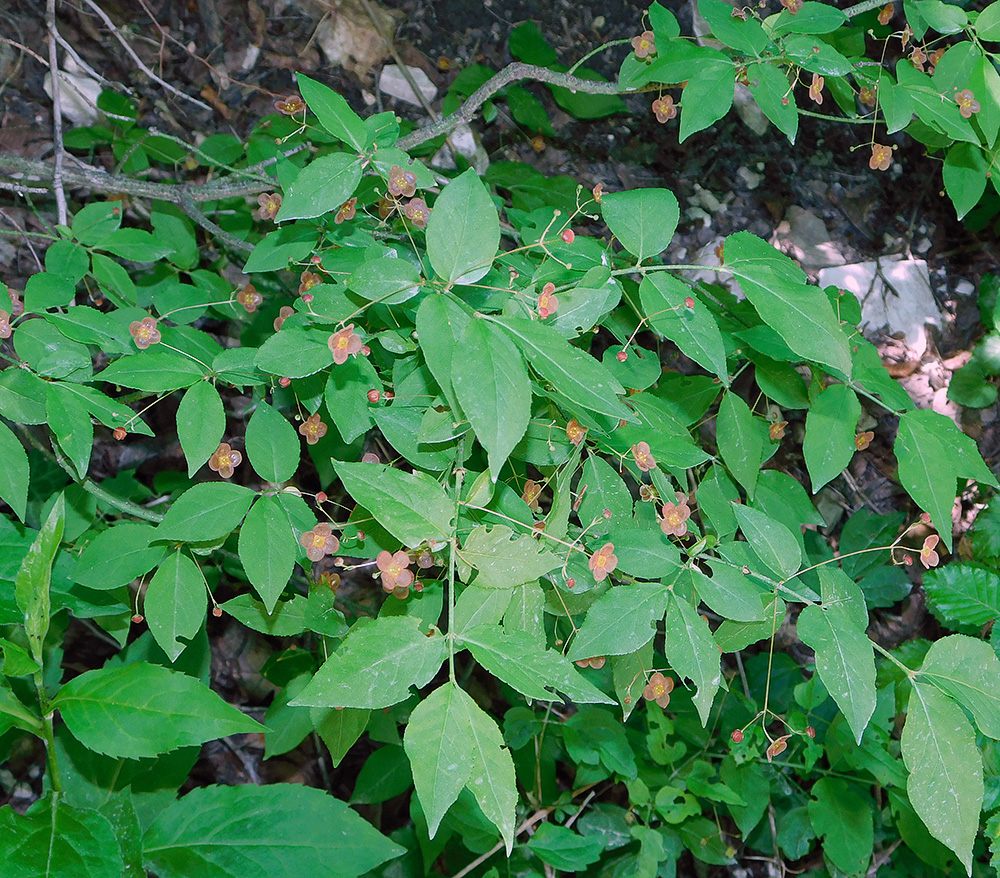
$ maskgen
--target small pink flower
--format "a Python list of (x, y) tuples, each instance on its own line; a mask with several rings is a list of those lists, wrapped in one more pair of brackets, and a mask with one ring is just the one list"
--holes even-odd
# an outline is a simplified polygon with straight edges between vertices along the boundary
[(555, 287), (554, 283), (550, 283), (545, 284), (538, 298), (538, 311), (540, 318), (544, 319), (553, 314), (558, 310), (558, 298), (554, 295)]
[(212, 471), (218, 472), (221, 477), (227, 479), (232, 477), (235, 469), (242, 461), (242, 454), (238, 451), (232, 449), (228, 443), (221, 443), (218, 448), (209, 459), (209, 466)]
[(300, 284), (298, 290), (299, 294), (306, 294), (312, 287), (322, 283), (322, 279), (320, 275), (307, 270), (302, 273), (300, 280)]
[(273, 324), (275, 331), (280, 331), (284, 322), (288, 317), (292, 316), (295, 312), (294, 308), (287, 306), (282, 306), (279, 311), (279, 315), (275, 319)]
[(672, 96), (669, 95), (656, 99), (652, 103), (652, 109), (659, 123), (665, 123), (677, 116), (677, 110)]
[(256, 213), (258, 219), (263, 220), (274, 220), (282, 204), (282, 196), (278, 193), (263, 193), (258, 196), (258, 202), (259, 208)]
[(348, 356), (355, 355), (361, 351), (363, 345), (360, 337), (354, 333), (354, 324), (350, 324), (328, 338), (328, 345), (333, 356), (334, 363), (340, 365), (347, 361)]
[(964, 89), (954, 94), (954, 99), (958, 104), (960, 109), (960, 113), (964, 118), (968, 119), (974, 114), (980, 112), (980, 103), (976, 100), (973, 92), (969, 89)]
[(291, 116), (305, 111), (306, 105), (302, 98), (297, 94), (293, 94), (283, 99), (275, 100), (274, 106), (280, 113)]
[(243, 306), (247, 313), (253, 313), (263, 301), (263, 296), (258, 292), (253, 284), (248, 284), (236, 294), (236, 301)]
[(871, 145), (872, 154), (869, 163), (870, 169), (883, 171), (888, 170), (891, 163), (892, 151), (891, 146), (875, 143)]
[(634, 50), (636, 57), (641, 60), (656, 54), (655, 37), (653, 31), (645, 31), (641, 34), (631, 39), (631, 44)]
[(334, 218), (335, 224), (341, 224), (346, 221), (354, 219), (356, 212), (357, 198), (353, 197), (340, 206)]
[(814, 73), (810, 84), (808, 93), (810, 99), (819, 105), (823, 104), (823, 98), (822, 91), (824, 87), (825, 81), (824, 77)]
[(392, 166), (389, 173), (388, 180), (388, 192), (394, 196), (410, 198), (415, 194), (417, 179), (416, 174), (410, 170), (404, 170), (397, 166)]
[(525, 482), (522, 498), (533, 512), (539, 510), (539, 497), (542, 490), (542, 486), (533, 480), (530, 479)]
[(328, 427), (321, 419), (319, 413), (313, 413), (299, 426), (298, 431), (306, 438), (308, 445), (315, 445), (327, 433)]
[(672, 678), (666, 676), (657, 670), (650, 677), (643, 691), (643, 698), (648, 701), (655, 701), (663, 710), (668, 706), (670, 699), (670, 694), (674, 687), (674, 682)]
[(417, 228), (425, 228), (429, 217), (430, 210), (423, 199), (419, 198), (414, 198), (408, 202), (403, 211), (405, 215), (413, 224)]
[(688, 530), (688, 522), (691, 512), (687, 504), (687, 496), (680, 492), (675, 492), (677, 502), (664, 502), (662, 509), (661, 531), (666, 535), (671, 536), (682, 537), (686, 535)]
[(657, 464), (654, 458), (650, 452), (650, 447), (647, 442), (642, 441), (632, 446), (631, 451), (637, 465), (640, 471), (647, 472), (655, 468)]
[(587, 430), (579, 424), (576, 419), (571, 419), (566, 426), (566, 432), (568, 440), (575, 446), (581, 445), (586, 435)]
[(0, 338), (8, 338), (12, 335), (13, 329), (9, 322), (10, 314), (4, 310), (0, 310)]
[(155, 344), (160, 342), (162, 337), (160, 332), (157, 327), (157, 322), (155, 318), (148, 316), (139, 321), (134, 321), (130, 324), (129, 331), (139, 349), (147, 349), (150, 345)]
[(407, 553), (403, 551), (397, 551), (394, 555), (384, 550), (377, 555), (376, 564), (381, 574), (382, 589), (388, 592), (393, 592), (397, 589), (406, 589), (414, 582), (414, 573), (409, 569), (410, 559)]
[(618, 560), (614, 553), (614, 545), (608, 542), (590, 557), (588, 566), (593, 573), (596, 581), (601, 582), (617, 567)]
[(940, 538), (937, 534), (933, 534), (926, 537), (923, 543), (920, 553), (920, 560), (923, 566), (928, 569), (937, 566), (940, 561), (939, 553), (935, 550)]
[(326, 555), (336, 553), (341, 545), (337, 536), (332, 533), (332, 526), (328, 523), (317, 523), (313, 530), (303, 533), (300, 539), (300, 543), (306, 550), (306, 557), (312, 561), (319, 561)]

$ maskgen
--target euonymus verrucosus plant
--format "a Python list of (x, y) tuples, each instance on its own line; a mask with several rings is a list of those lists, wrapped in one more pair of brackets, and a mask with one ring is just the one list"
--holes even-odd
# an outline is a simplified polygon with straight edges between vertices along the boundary
[[(287, 98), (235, 154), (194, 153), (195, 163), (269, 162), (276, 176), (252, 219), (242, 198), (207, 205), (226, 241), (256, 240), (238, 285), (223, 279), (227, 256), (204, 268), (191, 221), (165, 203), (154, 203), (149, 229), (124, 227), (121, 201), (82, 205), (48, 248), (42, 270), (0, 319), (7, 367), (0, 374), (2, 539), (0, 726), (7, 755), (36, 738), (46, 747), (45, 794), (26, 815), (0, 809), (0, 848), (15, 874), (189, 874), (360, 874), (408, 851), (408, 874), (468, 866), (498, 838), (519, 875), (548, 866), (650, 876), (675, 866), (685, 850), (705, 863), (731, 863), (739, 847), (798, 860), (820, 839), (829, 874), (861, 874), (891, 847), (899, 860), (941, 869), (955, 856), (969, 872), (1000, 726), (996, 654), (970, 631), (895, 650), (868, 638), (869, 612), (906, 595), (906, 559), (932, 567), (952, 544), (951, 511), (960, 480), (997, 486), (972, 441), (944, 416), (915, 409), (859, 332), (855, 299), (809, 285), (795, 263), (743, 231), (724, 241), (721, 272), (743, 291), (688, 280), (695, 266), (662, 264), (679, 215), (669, 190), (573, 191), (506, 174), (495, 192), (471, 169), (443, 179), (399, 148), (399, 122), (389, 113), (361, 120), (338, 94), (300, 75), (302, 99)], [(378, 744), (355, 788), (356, 802), (379, 802), (414, 787), (410, 823), (387, 839), (330, 795), (297, 785), (206, 787), (175, 799), (204, 740), (262, 730), (268, 757), (318, 736), (336, 767), (362, 735)], [(835, 558), (810, 495), (832, 482), (873, 437), (868, 427), (892, 421), (899, 480), (927, 521), (858, 512), (844, 525)], [(298, 641), (265, 669), (279, 690), (261, 726), (208, 689), (207, 609), (253, 630)], [(125, 471), (107, 479), (91, 458), (95, 429), (128, 445), (177, 437), (186, 470), (159, 472), (150, 489)], [(117, 648), (104, 665), (62, 680), (71, 619), (84, 620)], [(775, 651), (791, 620), (808, 653)], [(781, 465), (789, 448), (801, 453), (807, 471), (796, 481)], [(559, 782), (556, 764), (574, 766), (572, 786)], [(237, 595), (216, 607), (214, 591)], [(174, 399), (175, 419), (157, 416)]]

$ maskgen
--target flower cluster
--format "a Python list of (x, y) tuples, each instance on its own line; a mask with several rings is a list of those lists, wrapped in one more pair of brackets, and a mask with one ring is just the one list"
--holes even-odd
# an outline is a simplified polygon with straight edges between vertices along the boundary
[(160, 343), (162, 336), (157, 327), (157, 320), (151, 316), (147, 316), (140, 321), (134, 321), (130, 324), (129, 331), (139, 349), (147, 349), (150, 345)]
[(241, 452), (234, 450), (228, 443), (222, 442), (209, 459), (208, 463), (211, 470), (219, 473), (222, 478), (227, 479), (232, 477), (237, 466), (241, 463), (243, 458)]
[(303, 533), (300, 539), (300, 543), (306, 551), (307, 558), (311, 561), (320, 561), (324, 556), (333, 554), (339, 550), (340, 544), (339, 538), (332, 533), (332, 526), (328, 523), (319, 523), (314, 526), (313, 530)]
[(328, 429), (326, 424), (322, 421), (319, 413), (313, 413), (299, 426), (298, 430), (306, 439), (308, 445), (315, 445), (320, 439), (326, 435)]
[(603, 581), (617, 566), (618, 560), (614, 553), (614, 545), (608, 542), (592, 555), (589, 560), (589, 569), (593, 572), (595, 580), (599, 582)]
[(661, 531), (668, 536), (684, 537), (689, 529), (687, 522), (690, 517), (691, 511), (688, 505), (688, 498), (683, 492), (675, 492), (676, 502), (665, 502), (662, 508)]
[(670, 699), (670, 694), (674, 687), (674, 683), (673, 678), (665, 676), (662, 672), (656, 671), (650, 677), (643, 691), (643, 698), (648, 701), (655, 701), (660, 707), (664, 709), (668, 706)]

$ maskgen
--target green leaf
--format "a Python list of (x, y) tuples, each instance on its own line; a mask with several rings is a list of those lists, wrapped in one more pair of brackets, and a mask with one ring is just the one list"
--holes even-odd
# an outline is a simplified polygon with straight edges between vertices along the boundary
[(707, 623), (688, 601), (671, 594), (665, 617), (665, 633), (664, 652), (671, 666), (680, 676), (691, 679), (697, 687), (697, 692), (693, 699), (703, 726), (707, 724), (713, 700), (721, 682), (721, 669), (720, 654)]
[[(977, 97), (982, 107), (976, 119), (980, 129), (983, 133), (986, 143), (994, 143), (1000, 130), (1000, 76), (989, 59), (979, 58), (970, 76), (966, 85)], [(981, 14), (979, 21), (984, 17)]]
[(264, 495), (259, 498), (247, 514), (240, 531), (238, 546), (239, 555), (248, 579), (264, 603), (268, 613), (272, 613), (278, 598), (290, 579), (298, 552), (298, 542), (286, 514), (280, 505), (273, 497)]
[(636, 583), (631, 585), (615, 586), (597, 599), (587, 612), (587, 616), (572, 642), (567, 657), (572, 661), (601, 655), (624, 655), (635, 651), (651, 640), (656, 631), (656, 625), (666, 612), (669, 598), (666, 588), (659, 584)]
[(322, 126), (331, 134), (357, 151), (363, 151), (367, 145), (367, 136), (363, 121), (351, 108), (342, 96), (328, 87), (298, 72), (296, 77), (302, 97), (308, 107), (316, 116)]
[(27, 364), (40, 376), (51, 378), (68, 378), (72, 380), (90, 380), (92, 373), (91, 357), (88, 348), (81, 344), (69, 341), (54, 325), (45, 320), (30, 320), (19, 323), (12, 337), (15, 351), (22, 361)]
[[(607, 534), (608, 541), (614, 544), (618, 565), (616, 570), (630, 575), (642, 580), (651, 580), (675, 576), (681, 568), (680, 553), (667, 536), (657, 527), (634, 527), (631, 522), (627, 525), (616, 527)], [(617, 520), (613, 510), (612, 521)]]
[(979, 15), (975, 23), (975, 30), (980, 38), (993, 41), (1000, 41), (1000, 0), (999, 0), (988, 5)]
[(195, 875), (216, 878), (300, 878), (307, 875), (328, 875), (332, 878), (355, 878), (406, 852), (403, 848), (387, 839), (347, 805), (318, 789), (295, 784), (277, 784), (262, 786), (212, 786), (193, 790), (161, 811), (146, 832), (143, 841), (144, 865), (161, 878), (191, 878)]
[[(614, 528), (632, 524), (633, 499), (620, 474), (599, 455), (590, 455), (584, 463), (577, 491), (582, 498), (578, 508), (579, 519), (588, 530), (588, 534), (595, 537), (603, 536)], [(621, 556), (616, 544), (616, 553), (619, 557), (619, 568), (625, 570), (621, 563)], [(611, 513), (608, 518), (604, 518), (604, 509)], [(650, 575), (642, 578), (656, 578)]]
[(436, 274), (450, 284), (472, 284), (487, 274), (497, 253), (500, 239), (499, 215), (486, 188), (474, 170), (470, 168), (449, 183), (435, 202), (428, 219), (426, 234), (428, 260)]
[(409, 762), (402, 747), (397, 745), (389, 745), (377, 748), (365, 761), (359, 772), (350, 800), (351, 804), (375, 804), (387, 801), (409, 790), (412, 783), (412, 775)]
[(614, 704), (612, 700), (588, 681), (567, 658), (557, 651), (540, 649), (525, 631), (506, 632), (494, 625), (487, 624), (464, 631), (461, 637), (462, 642), (471, 652), (476, 661), (492, 674), (528, 698), (541, 701), (552, 701), (554, 691), (577, 703), (597, 703)]
[(382, 616), (373, 622), (354, 627), (337, 652), (322, 665), (304, 691), (292, 702), (293, 706), (379, 708), (388, 707), (406, 698), (410, 693), (410, 686), (422, 687), (427, 684), (439, 669), (445, 654), (445, 639), (439, 635), (428, 636), (418, 628), (419, 619), (408, 616)]
[(981, 732), (994, 739), (1000, 739), (1000, 697), (997, 693), (996, 681), (1000, 678), (1000, 660), (990, 644), (972, 637), (953, 635), (937, 640), (929, 649), (919, 672), (921, 678), (925, 678), (957, 701), (972, 714)]
[(894, 450), (899, 464), (898, 473), (900, 481), (917, 505), (929, 513), (947, 549), (951, 552), (952, 544), (951, 510), (956, 494), (956, 481), (959, 477), (976, 479), (985, 484), (997, 486), (996, 480), (984, 463), (973, 440), (960, 431), (951, 419), (930, 410), (906, 412), (901, 417)]
[(807, 35), (792, 35), (785, 39), (783, 45), (786, 56), (806, 71), (830, 77), (840, 77), (852, 72), (852, 63), (826, 42)]
[(748, 16), (742, 18), (733, 15), (732, 7), (721, 0), (698, 0), (698, 10), (710, 25), (712, 34), (726, 45), (745, 55), (757, 56), (772, 43), (761, 25), (754, 17)]
[(271, 232), (255, 245), (253, 251), (244, 266), (243, 271), (248, 274), (288, 269), (290, 263), (298, 262), (306, 258), (312, 250), (315, 242), (315, 224), (296, 223)]
[(541, 824), (531, 838), (527, 845), (542, 861), (557, 869), (571, 872), (583, 870), (600, 859), (604, 846), (601, 839), (593, 837), (584, 837), (565, 827), (546, 822)]
[(849, 379), (851, 372), (850, 345), (828, 298), (819, 288), (806, 284), (803, 272), (786, 256), (749, 232), (740, 232), (728, 237), (725, 243), (725, 266), (730, 270), (762, 319), (779, 334), (791, 350), (806, 359), (828, 366)]
[(399, 304), (413, 298), (420, 290), (420, 273), (414, 265), (404, 259), (387, 257), (369, 260), (361, 264), (346, 281), (348, 288), (360, 296), (370, 301), (385, 305)]
[(207, 376), (208, 369), (190, 358), (166, 349), (151, 348), (131, 356), (123, 357), (111, 364), (97, 376), (98, 380), (151, 393), (163, 393), (189, 387)]
[(207, 608), (207, 586), (203, 575), (193, 560), (177, 550), (161, 564), (149, 583), (144, 599), (143, 610), (154, 638), (173, 663), (204, 624)]
[(167, 241), (147, 231), (135, 228), (119, 228), (95, 243), (93, 248), (108, 252), (121, 258), (137, 262), (154, 262), (173, 252), (173, 246)]
[(42, 424), (46, 422), (46, 412), (45, 405), (46, 385), (44, 381), (32, 373), (22, 369), (8, 368), (0, 372), (0, 415), (19, 424)]
[(404, 734), (404, 746), (411, 763), (416, 793), (428, 824), (428, 835), (433, 838), (445, 814), (472, 776), (473, 760), (469, 758), (469, 740), (472, 733), (472, 720), (465, 699), (469, 697), (453, 683), (449, 682), (438, 688), (418, 704), (412, 712)]
[(531, 384), (521, 353), (507, 335), (495, 325), (483, 320), (473, 320), (468, 325), (461, 340), (458, 353), (452, 363), (451, 379), (460, 404), (471, 424), (479, 441), (487, 450), (491, 476), (494, 482), (498, 479), (501, 469), (511, 452), (526, 432), (531, 412)]
[(681, 106), (679, 134), (678, 141), (682, 143), (691, 135), (707, 128), (726, 115), (733, 104), (735, 81), (734, 65), (712, 59), (697, 62), (697, 74), (690, 79), (684, 90), (684, 99)]
[(933, 685), (923, 685), (918, 679), (913, 680), (901, 742), (902, 757), (908, 772), (907, 795), (915, 811), (932, 835), (956, 853), (970, 876), (972, 872), (972, 847), (978, 830), (984, 790), (981, 754), (976, 746), (974, 730), (960, 707)]
[(803, 442), (803, 453), (811, 481), (813, 494), (843, 471), (850, 462), (856, 449), (855, 440), (856, 429), (861, 415), (861, 405), (855, 392), (845, 385), (835, 384), (824, 389), (814, 401), (806, 417), (806, 430)]
[(717, 420), (717, 440), (719, 452), (729, 471), (744, 488), (749, 498), (753, 496), (765, 451), (766, 426), (762, 420), (755, 418), (746, 403), (734, 393), (725, 393), (720, 405)]
[(748, 65), (747, 70), (751, 93), (762, 111), (779, 130), (785, 134), (791, 144), (795, 143), (798, 127), (798, 112), (793, 91), (785, 73), (775, 65), (765, 61)]
[(487, 588), (471, 585), (464, 588), (455, 603), (453, 629), (457, 635), (476, 626), (485, 624), (494, 625), (499, 623), (510, 605), (514, 595), (512, 591)]
[(817, 569), (822, 589), (823, 607), (812, 605), (805, 607), (799, 617), (797, 628), (800, 638), (816, 653), (816, 668), (822, 682), (844, 714), (858, 744), (876, 707), (875, 672), (873, 648), (866, 632), (868, 619), (863, 596), (859, 588), (840, 569), (826, 566)]
[(823, 34), (833, 32), (847, 21), (847, 16), (841, 11), (824, 3), (816, 2), (804, 2), (794, 15), (784, 8), (773, 23), (773, 33), (777, 35), (788, 33)]
[(940, 131), (948, 137), (954, 140), (978, 143), (979, 139), (969, 120), (962, 117), (957, 103), (949, 96), (943, 99), (930, 76), (915, 69), (911, 62), (906, 59), (900, 59), (896, 66), (897, 86), (908, 92), (914, 104), (914, 110), (921, 121)]
[(7, 503), (22, 522), (25, 518), (29, 477), (29, 467), (27, 453), (13, 432), (4, 424), (0, 423), (0, 460), (4, 460), (0, 473), (0, 499)]
[(477, 586), (500, 589), (511, 589), (523, 583), (535, 580), (560, 566), (562, 562), (559, 556), (546, 550), (540, 543), (526, 533), (511, 539), (514, 535), (511, 529), (503, 525), (485, 526), (474, 528), (459, 551), (459, 558), (479, 571), (475, 582)]
[(188, 478), (192, 477), (217, 449), (225, 432), (226, 420), (222, 400), (216, 388), (209, 381), (199, 381), (186, 391), (178, 407), (176, 417), (178, 438), (188, 464)]
[[(318, 217), (329, 212), (334, 212), (351, 197), (361, 179), (361, 159), (343, 152), (318, 157), (303, 168), (295, 178), (285, 195), (275, 221), (280, 222)], [(254, 265), (254, 270), (261, 270)]]
[(458, 690), (458, 700), (464, 701), (469, 718), (469, 741), (471, 745), (472, 769), (467, 785), (485, 815), (499, 830), (509, 857), (513, 845), (518, 793), (515, 780), (515, 769), (509, 750), (505, 748), (503, 736), (495, 720), (484, 711), (462, 690)]
[(678, 201), (671, 191), (660, 188), (646, 188), (606, 194), (602, 199), (601, 210), (605, 223), (624, 248), (641, 262), (664, 251), (673, 237), (679, 218)]
[(968, 563), (958, 563), (927, 571), (924, 575), (923, 584), (929, 610), (942, 624), (952, 630), (968, 634), (978, 634), (984, 625), (1000, 618), (1000, 578), (995, 569)]
[(949, 148), (942, 171), (945, 188), (956, 210), (957, 218), (961, 220), (980, 200), (986, 189), (990, 165), (980, 147), (967, 143), (956, 143)]
[(101, 590), (110, 590), (126, 585), (155, 567), (163, 557), (165, 550), (163, 546), (150, 546), (150, 541), (156, 538), (156, 528), (146, 524), (121, 522), (103, 531), (92, 538), (80, 556), (73, 571), (74, 580), (90, 588)]
[(110, 398), (103, 393), (87, 385), (65, 381), (63, 382), (50, 382), (49, 387), (57, 387), (60, 394), (76, 398), (91, 415), (107, 426), (113, 429), (120, 426), (126, 428), (128, 432), (149, 436), (154, 436), (153, 432), (131, 408)]
[[(726, 387), (729, 382), (725, 346), (718, 325), (709, 309), (694, 294), (689, 286), (674, 276), (661, 272), (645, 276), (640, 286), (639, 292), (643, 310), (655, 330), (677, 345), (681, 351), (708, 371), (716, 374)], [(694, 303), (689, 309), (684, 303), (688, 298)]]
[(723, 562), (710, 562), (712, 573), (711, 578), (695, 568), (690, 570), (694, 586), (701, 600), (725, 619), (741, 622), (765, 621), (761, 598), (763, 593), (754, 583), (751, 578), (745, 575), (738, 569)]
[(871, 859), (874, 843), (872, 804), (869, 798), (864, 798), (847, 782), (838, 778), (823, 777), (817, 780), (810, 791), (812, 797), (808, 804), (809, 817), (816, 834), (824, 839), (823, 852), (830, 862), (845, 874), (852, 875), (863, 874)]
[(298, 328), (286, 328), (269, 337), (259, 348), (254, 362), (257, 368), (264, 372), (275, 375), (292, 378), (306, 377), (332, 365), (332, 354), (328, 345), (330, 333), (316, 329)]
[(558, 392), (577, 405), (600, 414), (635, 422), (635, 415), (617, 398), (626, 392), (606, 367), (588, 353), (568, 343), (556, 330), (537, 321), (519, 318), (503, 318), (494, 320), (503, 326), (521, 349), (531, 365), (541, 377), (552, 384)]
[(964, 10), (956, 4), (946, 3), (941, 0), (915, 0), (915, 6), (928, 25), (941, 34), (952, 34), (960, 32), (968, 23), (968, 16)]
[(454, 503), (435, 480), (420, 472), (409, 473), (381, 464), (350, 463), (334, 461), (334, 465), (346, 491), (364, 508), (378, 511), (378, 522), (409, 547), (415, 547), (427, 540), (446, 540), (451, 534)]
[(17, 606), (21, 610), (32, 656), (37, 663), (42, 664), (43, 644), (50, 625), (50, 591), (53, 562), (62, 540), (65, 517), (65, 496), (60, 493), (41, 528), (20, 565), (15, 580), (15, 595)]
[(242, 486), (223, 482), (198, 483), (183, 493), (169, 508), (157, 529), (156, 539), (162, 540), (192, 542), (205, 542), (222, 538), (239, 526), (255, 497), (254, 492)]
[(4, 856), (4, 878), (78, 878), (85, 875), (89, 878), (121, 878), (123, 866), (121, 854), (112, 824), (96, 810), (71, 808), (58, 794), (49, 793), (46, 797), (34, 804), (27, 815), (18, 814), (9, 806), (0, 809), (0, 855)]
[(370, 710), (345, 708), (341, 710), (331, 709), (311, 708), (310, 714), (317, 732), (329, 750), (333, 767), (336, 768), (353, 745), (365, 730), (370, 714)]
[(114, 668), (87, 671), (64, 684), (53, 702), (73, 736), (87, 748), (109, 756), (133, 759), (151, 756), (233, 734), (264, 731), (262, 726), (227, 703), (201, 682), (185, 674), (147, 663), (136, 663)]
[(74, 237), (85, 246), (91, 246), (105, 237), (120, 226), (122, 214), (120, 203), (109, 201), (99, 201), (84, 206), (73, 217), (71, 221), (71, 227)]
[(293, 476), (299, 464), (300, 450), (299, 440), (293, 427), (277, 410), (264, 402), (260, 402), (247, 424), (246, 433), (246, 449), (250, 462), (261, 477), (273, 483), (280, 483), (288, 480)]
[(471, 320), (470, 314), (461, 303), (450, 294), (425, 296), (417, 311), (416, 326), (426, 364), (448, 401), (455, 418), (461, 410), (452, 382), (454, 354), (458, 349), (459, 342)]
[(52, 382), (47, 385), (46, 398), (47, 419), (49, 427), (57, 440), (62, 451), (69, 459), (80, 478), (85, 478), (87, 474), (93, 447), (93, 425), (87, 410), (79, 398), (70, 393), (59, 383)]

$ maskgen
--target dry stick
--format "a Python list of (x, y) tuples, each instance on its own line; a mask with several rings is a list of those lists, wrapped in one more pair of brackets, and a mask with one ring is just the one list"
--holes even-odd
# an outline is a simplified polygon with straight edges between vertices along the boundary
[(200, 226), (234, 249), (242, 252), (251, 253), (255, 246), (235, 236), (223, 229), (208, 218), (197, 205), (192, 197), (190, 189), (185, 189), (180, 196), (180, 205), (186, 214)]
[[(451, 878), (462, 878), (504, 847), (504, 842), (500, 841), (492, 849), (479, 856), (458, 872)], [(549, 814), (554, 809), (550, 807), (538, 810), (514, 830), (514, 837), (515, 837), (531, 827)]]
[(58, 224), (65, 226), (68, 221), (67, 201), (63, 184), (63, 161), (65, 152), (63, 142), (60, 94), (61, 90), (57, 51), (55, 12), (55, 0), (47, 0), (46, 9), (46, 24), (48, 31), (48, 41), (50, 76), (52, 88), (53, 112), (53, 126), (54, 152), (53, 186), (57, 207)]
[(105, 12), (92, 0), (83, 0), (83, 2), (97, 14), (142, 72), (150, 78), (172, 93), (211, 113), (213, 111), (210, 106), (174, 87), (156, 75), (139, 57), (129, 44), (121, 35), (118, 29)]

